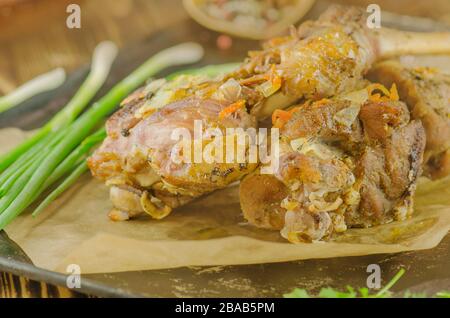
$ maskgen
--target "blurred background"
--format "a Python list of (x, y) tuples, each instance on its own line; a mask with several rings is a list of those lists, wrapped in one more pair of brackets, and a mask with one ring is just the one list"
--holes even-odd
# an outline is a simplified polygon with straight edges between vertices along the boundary
[[(127, 48), (140, 48), (139, 43), (168, 28), (172, 30), (180, 30), (192, 19), (184, 8), (181, 0), (0, 0), (0, 96), (13, 90), (19, 85), (42, 73), (58, 67), (63, 67), (69, 73), (88, 63), (91, 57), (94, 47), (103, 40), (112, 40), (123, 50), (122, 55), (128, 55), (134, 60), (134, 56)], [(399, 23), (403, 18), (394, 14), (415, 17), (420, 19), (406, 19), (411, 28), (416, 22), (426, 26), (428, 22), (434, 21), (446, 28), (450, 28), (450, 0), (316, 0), (308, 15), (316, 16), (332, 3), (354, 5), (366, 7), (374, 2), (379, 5), (383, 11), (395, 13), (388, 18)], [(33, 281), (19, 281), (15, 275), (0, 272), (0, 297), (34, 296), (51, 297), (63, 297), (80, 296), (66, 289)], [(66, 25), (66, 20), (69, 14), (66, 10), (69, 4), (78, 4), (81, 8), (81, 29), (69, 29)], [(430, 251), (422, 258), (429, 259), (436, 264), (440, 264), (438, 257), (445, 258), (448, 244), (441, 245), (439, 249)], [(216, 33), (218, 47), (226, 50), (233, 40), (235, 47), (244, 42), (234, 41), (232, 38)], [(311, 1), (309, 0), (260, 0), (270, 2)], [(191, 0), (223, 3), (231, 0)], [(284, 271), (278, 271), (285, 265), (280, 265), (273, 270), (284, 275)], [(401, 257), (391, 262), (394, 266), (401, 261)], [(420, 278), (421, 272), (419, 267), (416, 276)], [(139, 275), (135, 285), (140, 285)], [(17, 288), (13, 286), (28, 286), (25, 288)], [(412, 263), (416, 260), (410, 257)]]
[[(123, 48), (142, 40), (167, 27), (183, 23), (189, 17), (184, 8), (181, 0), (22, 0), (0, 0), (0, 95), (10, 91), (19, 84), (55, 67), (62, 66), (69, 72), (89, 61), (93, 49), (101, 40), (110, 39)], [(450, 25), (450, 0), (429, 0), (425, 1), (407, 0), (329, 0), (325, 1), (317, 0), (312, 9), (316, 11), (332, 3), (340, 3), (365, 6), (375, 2), (384, 10), (406, 15), (425, 17)], [(68, 15), (66, 8), (71, 2), (81, 6), (81, 29), (68, 29), (65, 22)]]

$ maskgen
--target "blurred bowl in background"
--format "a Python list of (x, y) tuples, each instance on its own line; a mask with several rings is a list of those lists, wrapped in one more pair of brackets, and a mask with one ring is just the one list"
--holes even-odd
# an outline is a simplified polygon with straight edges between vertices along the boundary
[(200, 24), (209, 29), (228, 34), (240, 37), (254, 39), (258, 40), (270, 38), (280, 34), (293, 24), (300, 20), (310, 9), (316, 0), (183, 0), (184, 7), (190, 16)]

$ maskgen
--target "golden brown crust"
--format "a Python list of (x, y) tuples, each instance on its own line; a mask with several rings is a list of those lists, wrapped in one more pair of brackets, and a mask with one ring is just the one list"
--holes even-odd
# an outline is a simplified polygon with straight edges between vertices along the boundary
[(427, 140), (425, 154), (425, 173), (433, 178), (445, 176), (450, 171), (450, 167), (445, 154), (450, 150), (450, 75), (441, 73), (434, 69), (426, 68), (406, 68), (396, 61), (386, 61), (376, 65), (369, 74), (369, 77), (386, 85), (390, 85), (395, 82), (398, 87), (400, 98), (406, 102), (411, 113), (411, 117), (422, 122), (426, 132)]
[(240, 185), (240, 191), (239, 193), (241, 206), (244, 216), (251, 224), (261, 228), (282, 230), (284, 224), (284, 218), (286, 210), (280, 206), (282, 200), (288, 195), (289, 191), (287, 187), (273, 175), (268, 175), (252, 174), (243, 179)]
[(279, 229), (282, 220), (282, 235), (292, 242), (321, 240), (326, 239), (335, 233), (344, 231), (349, 227), (366, 227), (405, 219), (411, 211), (413, 195), (417, 179), (421, 172), (421, 167), (425, 145), (425, 132), (420, 121), (411, 121), (406, 104), (392, 99), (370, 99), (360, 104), (352, 100), (336, 98), (323, 100), (295, 108), (292, 117), (281, 129), (279, 167), (274, 176), (260, 176), (256, 173), (246, 177), (241, 184), (241, 204), (245, 217), (254, 225), (266, 228)]

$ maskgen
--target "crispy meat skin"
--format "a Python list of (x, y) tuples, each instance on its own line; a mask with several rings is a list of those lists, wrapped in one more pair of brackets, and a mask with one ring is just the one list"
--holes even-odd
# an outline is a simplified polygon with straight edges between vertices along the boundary
[(228, 75), (234, 78), (242, 78), (246, 81), (256, 80), (274, 69), (276, 74), (282, 77), (283, 83), (281, 90), (283, 94), (276, 94), (276, 98), (262, 99), (256, 99), (257, 103), (252, 105), (251, 112), (263, 116), (268, 116), (274, 108), (282, 108), (301, 99), (309, 99), (316, 100), (360, 88), (363, 77), (378, 56), (378, 50), (375, 35), (365, 27), (366, 19), (365, 11), (354, 7), (331, 6), (318, 20), (305, 22), (289, 36), (281, 38), (276, 38), (265, 43), (264, 50), (249, 52), (249, 57), (236, 72)]
[[(256, 163), (243, 166), (236, 163), (211, 163), (184, 163), (176, 164), (170, 160), (171, 152), (178, 141), (171, 138), (172, 131), (178, 128), (186, 128), (194, 137), (194, 119), (202, 122), (204, 130), (211, 127), (219, 127), (225, 136), (225, 129), (229, 127), (240, 127), (244, 129), (257, 126), (255, 118), (242, 109), (237, 111), (233, 116), (220, 119), (218, 115), (227, 104), (212, 100), (193, 97), (178, 101), (166, 106), (161, 110), (140, 121), (136, 124), (127, 117), (116, 113), (107, 124), (109, 136), (88, 161), (89, 167), (95, 176), (122, 188), (131, 186), (140, 190), (151, 189), (153, 194), (170, 207), (175, 207), (197, 196), (223, 187), (236, 180), (256, 167)], [(119, 112), (127, 114), (131, 106), (125, 104)], [(135, 125), (131, 128), (127, 125), (131, 122)], [(126, 129), (126, 134), (122, 133)]]
[(106, 124), (106, 129), (108, 136), (115, 138), (120, 135), (127, 136), (129, 130), (139, 123), (140, 119), (134, 116), (135, 112), (144, 104), (144, 98), (143, 88), (140, 88), (127, 97), (127, 99), (120, 109), (113, 114), (108, 120)]
[[(367, 227), (406, 218), (411, 211), (412, 199), (417, 178), (420, 173), (425, 141), (425, 133), (420, 121), (410, 120), (408, 109), (404, 103), (392, 101), (367, 101), (360, 105), (348, 100), (333, 99), (300, 106), (288, 123), (281, 129), (281, 151), (279, 168), (275, 175), (261, 175), (257, 172), (249, 175), (241, 182), (240, 195), (244, 215), (250, 223), (260, 227), (281, 230), (282, 235), (292, 242), (320, 240), (330, 237), (333, 233), (345, 231), (349, 227)], [(345, 124), (335, 116), (352, 108), (357, 110), (352, 125)], [(269, 195), (276, 188), (280, 193), (276, 196)], [(262, 186), (257, 191), (253, 188), (257, 182)]]
[(376, 65), (369, 74), (370, 78), (386, 85), (390, 85), (395, 82), (398, 87), (400, 98), (406, 102), (410, 110), (412, 118), (421, 120), (425, 128), (427, 141), (424, 157), (424, 161), (425, 165), (424, 169), (426, 174), (434, 178), (439, 178), (450, 174), (450, 75), (441, 73), (434, 69), (420, 68), (407, 68), (395, 61), (386, 61)]
[[(223, 187), (252, 171), (256, 166), (248, 165), (175, 165), (168, 160), (168, 153), (175, 143), (169, 139), (173, 128), (186, 127), (191, 129), (195, 119), (201, 119), (207, 128), (217, 124), (221, 127), (256, 127), (256, 121), (253, 115), (260, 117), (259, 113), (269, 99), (274, 101), (278, 107), (287, 106), (302, 98), (317, 99), (352, 90), (361, 85), (362, 77), (376, 58), (376, 46), (370, 37), (365, 26), (365, 11), (354, 8), (332, 7), (318, 21), (307, 22), (289, 36), (267, 42), (262, 51), (250, 52), (249, 57), (239, 69), (217, 81), (197, 84), (184, 90), (170, 103), (154, 113), (146, 113), (143, 117), (136, 116), (139, 109), (152, 101), (152, 96), (147, 96), (144, 90), (137, 91), (126, 99), (125, 105), (108, 120), (107, 127), (108, 136), (102, 145), (88, 161), (92, 174), (115, 187), (148, 191), (171, 207), (175, 207), (200, 195)], [(237, 81), (240, 86), (239, 94), (231, 100), (217, 94), (220, 87), (231, 79)], [(239, 99), (246, 100), (246, 108), (250, 115), (243, 109), (224, 119), (218, 119), (219, 111)], [(280, 89), (271, 97), (266, 97), (259, 86), (268, 83), (275, 87), (281, 83)], [(135, 195), (139, 197), (139, 191), (134, 191)], [(120, 210), (125, 210), (123, 204)]]
[[(192, 122), (200, 117), (206, 127), (217, 125), (222, 129), (226, 127), (256, 127), (256, 120), (270, 115), (275, 108), (284, 108), (304, 100), (315, 100), (335, 96), (361, 88), (365, 74), (376, 60), (387, 53), (395, 55), (399, 42), (407, 37), (397, 33), (395, 42), (383, 41), (383, 32), (366, 28), (366, 10), (350, 7), (332, 6), (316, 21), (306, 22), (288, 36), (267, 41), (262, 51), (249, 52), (249, 56), (239, 69), (219, 79), (176, 89), (170, 101), (157, 107), (153, 96), (139, 93), (128, 98), (125, 107), (108, 122), (108, 138), (88, 162), (92, 173), (113, 187), (130, 190), (142, 199), (151, 196), (151, 201), (160, 207), (161, 202), (173, 208), (205, 193), (224, 187), (252, 171), (254, 166), (219, 165), (209, 164), (176, 165), (167, 160), (169, 150), (174, 144), (169, 138), (172, 128), (182, 126), (192, 127)], [(339, 152), (350, 152), (364, 144), (367, 139), (378, 143), (369, 147), (374, 152), (366, 154), (383, 161), (388, 157), (389, 140), (394, 140), (395, 134), (387, 134), (382, 125), (403, 129), (404, 121), (396, 122), (395, 113), (403, 114), (399, 105), (384, 105), (381, 118), (379, 109), (367, 106), (367, 112), (361, 112), (360, 122), (365, 124), (364, 128), (346, 129), (330, 126), (326, 136), (322, 130), (317, 133), (330, 144), (337, 143)], [(323, 164), (303, 154), (303, 157), (286, 157), (286, 174), (295, 174), (297, 168), (293, 169), (288, 162), (301, 163), (304, 177), (313, 179), (329, 176), (331, 181), (348, 188), (348, 176), (356, 170), (349, 165), (353, 160), (330, 160)], [(331, 224), (343, 224), (342, 217), (336, 216), (330, 221), (328, 214), (316, 213), (313, 219), (308, 215), (288, 214), (284, 217), (297, 224), (296, 218), (303, 218), (306, 224), (320, 224), (320, 237), (327, 236)], [(377, 189), (389, 183), (385, 175), (361, 171), (361, 181), (365, 178)], [(241, 100), (245, 101), (245, 107), (225, 118), (218, 118), (219, 111)], [(386, 214), (389, 204), (379, 204), (386, 193), (377, 196), (367, 184), (367, 193), (371, 196), (381, 214)], [(331, 113), (325, 111), (320, 115), (311, 111), (309, 124), (312, 130), (324, 119), (330, 120)], [(421, 138), (404, 138), (414, 141), (410, 146), (419, 147)], [(335, 194), (327, 194), (327, 204), (336, 198), (335, 205), (339, 203)], [(408, 133), (419, 136), (420, 126), (414, 128)], [(312, 209), (324, 208), (325, 203), (318, 202)], [(367, 216), (368, 223), (380, 218)], [(306, 233), (305, 237), (318, 236), (314, 233)], [(312, 197), (321, 197), (322, 193), (314, 193)], [(223, 86), (233, 86), (230, 93), (229, 87), (224, 91)], [(126, 210), (125, 205), (119, 204), (122, 210)], [(266, 223), (264, 216), (259, 223)], [(268, 223), (280, 224), (277, 220)], [(390, 196), (386, 201), (393, 202)], [(206, 112), (204, 116), (198, 109)]]

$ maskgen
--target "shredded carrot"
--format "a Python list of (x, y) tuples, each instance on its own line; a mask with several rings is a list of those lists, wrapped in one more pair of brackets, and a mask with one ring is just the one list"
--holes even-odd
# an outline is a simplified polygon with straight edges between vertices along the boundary
[(289, 112), (281, 110), (275, 110), (273, 114), (272, 115), (272, 121), (273, 127), (278, 128), (282, 128), (289, 120), (292, 116)]
[(222, 119), (231, 114), (237, 111), (245, 106), (245, 100), (240, 100), (236, 102), (231, 104), (222, 110), (219, 114), (219, 118)]
[(381, 94), (377, 93), (372, 95), (371, 95), (369, 99), (372, 100), (370, 101), (378, 102), (382, 101), (381, 96)]
[(267, 80), (267, 75), (263, 74), (258, 74), (251, 77), (245, 79), (239, 80), (239, 84), (242, 85), (246, 86), (247, 85), (251, 85), (259, 83), (264, 81)]
[(239, 85), (249, 86), (253, 85), (258, 84), (265, 81), (270, 81), (272, 84), (276, 89), (277, 90), (281, 87), (282, 79), (276, 72), (276, 65), (272, 64), (269, 72), (262, 74), (257, 74), (248, 78), (243, 79), (239, 80)]
[(292, 38), (289, 36), (283, 36), (281, 37), (276, 37), (271, 39), (267, 41), (266, 41), (265, 45), (269, 46), (270, 47), (278, 46), (286, 42)]
[(275, 64), (271, 64), (270, 73), (266, 75), (267, 80), (270, 80), (273, 84), (280, 83), (281, 86), (281, 78), (276, 72), (276, 66)]
[[(369, 100), (376, 102), (385, 101), (398, 101), (399, 99), (398, 91), (395, 83), (393, 83), (390, 90), (388, 90), (385, 86), (381, 84), (376, 83), (368, 86), (367, 89), (369, 97)], [(382, 92), (382, 94), (378, 93), (374, 93), (375, 90), (378, 90)], [(384, 96), (381, 95), (383, 94)]]
[(273, 71), (271, 79), (272, 87), (273, 85), (275, 91), (279, 90), (281, 88), (282, 82), (282, 78), (274, 72)]
[(300, 108), (299, 106), (296, 107), (294, 107), (288, 110), (289, 113), (293, 114), (301, 109)]
[(289, 120), (292, 117), (293, 113), (292, 111), (286, 111), (279, 109), (277, 109), (273, 112), (272, 117), (272, 123), (275, 128), (282, 128)]
[(370, 97), (374, 91), (377, 90), (381, 91), (384, 95), (389, 96), (390, 94), (389, 90), (383, 85), (378, 83), (376, 83), (369, 85), (367, 88)]
[(393, 83), (390, 90), (390, 96), (391, 100), (397, 101), (399, 100), (399, 96), (396, 85), (397, 84)]
[(272, 82), (274, 86), (279, 88), (280, 87), (281, 87), (282, 82), (282, 78), (280, 76), (276, 75), (275, 75), (272, 81)]
[(314, 108), (315, 107), (320, 107), (329, 103), (330, 101), (330, 99), (324, 98), (322, 99), (321, 99), (317, 101), (312, 104)]
[(267, 81), (268, 80), (272, 80), (275, 75), (276, 77), (276, 68), (275, 64), (271, 64), (270, 71), (266, 76)]
[(412, 69), (419, 73), (421, 73), (425, 75), (430, 74), (434, 74), (438, 72), (438, 69), (433, 67), (416, 67)]

